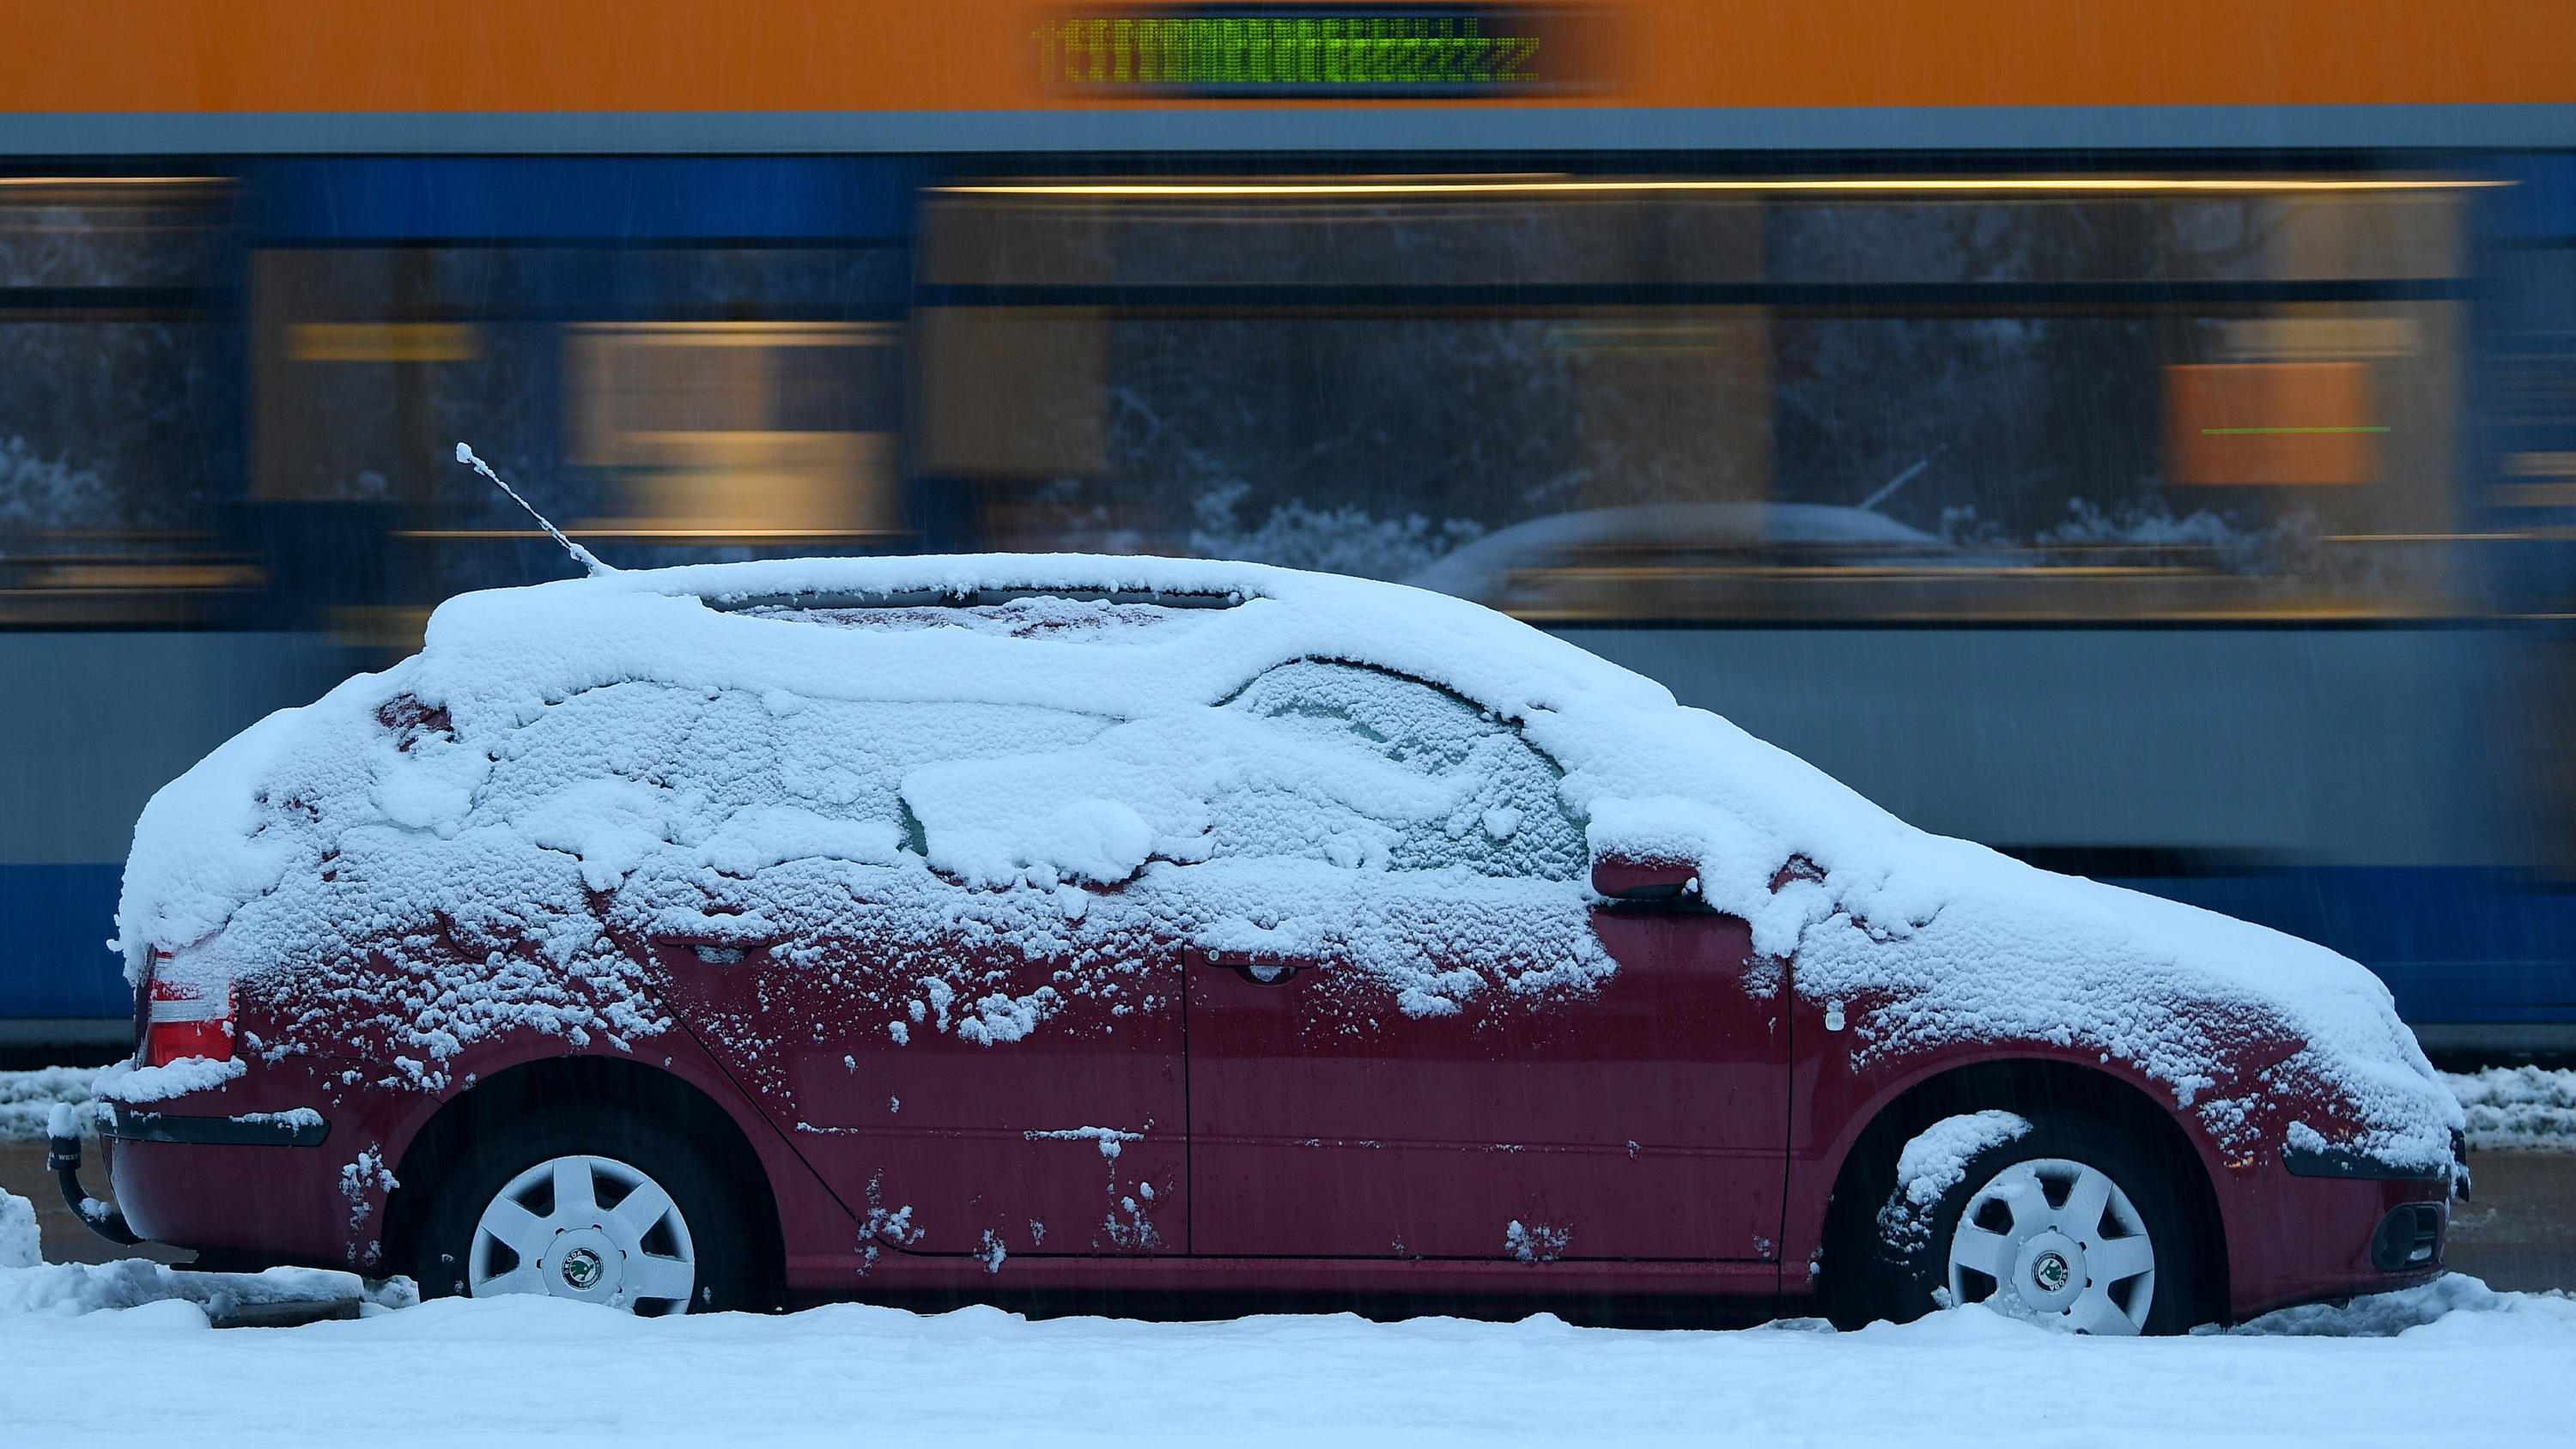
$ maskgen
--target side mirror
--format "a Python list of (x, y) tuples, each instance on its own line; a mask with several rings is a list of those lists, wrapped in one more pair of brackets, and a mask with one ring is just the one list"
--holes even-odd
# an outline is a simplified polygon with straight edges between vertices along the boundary
[(1635, 857), (1607, 852), (1594, 858), (1591, 875), (1592, 887), (1599, 895), (1616, 900), (1653, 901), (1678, 899), (1696, 879), (1700, 870), (1695, 862)]

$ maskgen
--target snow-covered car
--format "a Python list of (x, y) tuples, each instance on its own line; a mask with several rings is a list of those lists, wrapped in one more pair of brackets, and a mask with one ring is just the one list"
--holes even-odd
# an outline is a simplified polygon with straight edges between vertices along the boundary
[(1656, 684), (1476, 604), (1398, 586), (1227, 563), (1069, 555), (757, 562), (627, 573), (458, 597), (436, 611), (420, 654), (248, 729), (155, 796), (138, 825), (117, 929), (138, 993), (138, 1057), (102, 1080), (113, 1196), (133, 1231), (225, 1259), (409, 1273), (428, 1294), (542, 1292), (653, 1313), (851, 1295), (1136, 1292), (1435, 1300), (1727, 1300), (1908, 1317), (1949, 1294), (2103, 1333), (2153, 1331), (2422, 1280), (2439, 1269), (2461, 1119), (2372, 975), (2314, 944), (1927, 835)]

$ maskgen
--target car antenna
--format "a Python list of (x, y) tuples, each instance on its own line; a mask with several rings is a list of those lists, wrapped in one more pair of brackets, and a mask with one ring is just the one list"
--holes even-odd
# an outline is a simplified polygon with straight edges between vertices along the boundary
[(1925, 469), (1948, 448), (1944, 443), (1914, 464), (1901, 472), (1857, 506), (1857, 511), (1872, 511)]
[(592, 576), (618, 571), (580, 545), (571, 540), (506, 482), (464, 442), (456, 444), (456, 461), (468, 464), (492, 482), (515, 503), (525, 511)]

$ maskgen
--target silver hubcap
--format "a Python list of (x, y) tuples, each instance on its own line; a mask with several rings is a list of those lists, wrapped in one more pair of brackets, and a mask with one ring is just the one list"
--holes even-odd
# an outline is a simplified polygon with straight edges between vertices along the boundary
[(2141, 1216), (2117, 1184), (2098, 1169), (2068, 1159), (2041, 1159), (2008, 1165), (1970, 1197), (1948, 1251), (1948, 1284), (1956, 1302), (1989, 1301), (2015, 1315), (2057, 1321), (2076, 1331), (2104, 1335), (2135, 1335), (2142, 1331), (2154, 1297), (2155, 1251)]
[(686, 1224), (669, 1194), (642, 1171), (610, 1158), (568, 1155), (541, 1163), (512, 1178), (482, 1211), (469, 1253), (468, 1288), (473, 1297), (534, 1293), (596, 1303), (625, 1311), (655, 1314), (686, 1311), (696, 1285), (694, 1249)]

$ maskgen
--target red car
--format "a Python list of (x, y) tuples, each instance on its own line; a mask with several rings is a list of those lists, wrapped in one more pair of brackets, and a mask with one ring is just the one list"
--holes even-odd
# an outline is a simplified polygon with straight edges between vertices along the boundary
[(451, 600), (414, 658), (249, 729), (156, 796), (138, 827), (118, 928), (138, 989), (138, 1056), (102, 1084), (113, 1195), (132, 1231), (225, 1261), (346, 1265), (416, 1277), (425, 1293), (545, 1292), (652, 1314), (852, 1295), (1087, 1291), (1440, 1299), (1737, 1300), (1865, 1320), (1976, 1299), (2094, 1333), (2157, 1331), (2421, 1280), (2439, 1270), (2460, 1117), (2371, 975), (2313, 944), (1927, 836), (1653, 683), (1478, 606), (1399, 587), (1222, 562), (1013, 556), (780, 562), (622, 573)]

